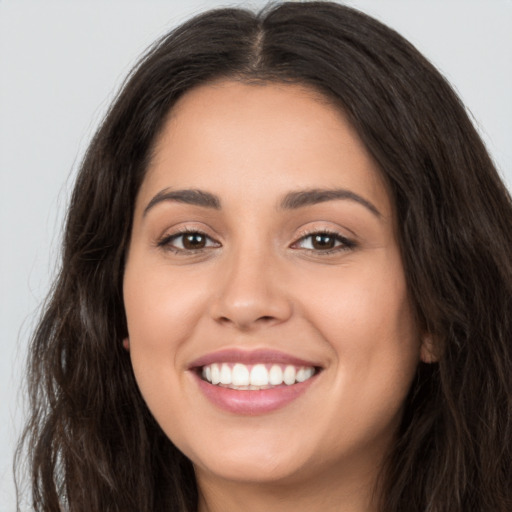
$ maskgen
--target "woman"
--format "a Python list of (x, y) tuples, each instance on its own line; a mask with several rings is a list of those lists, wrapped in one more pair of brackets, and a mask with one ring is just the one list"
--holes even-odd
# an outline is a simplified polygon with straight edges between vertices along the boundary
[(432, 66), (396, 33), (357, 11), (328, 2), (278, 4), (258, 15), (242, 10), (218, 10), (198, 16), (159, 41), (132, 73), (87, 152), (72, 196), (65, 235), (62, 269), (32, 343), (30, 375), (33, 415), (25, 433), (31, 462), (34, 510), (104, 511), (329, 510), (360, 511), (506, 511), (511, 509), (511, 368), (512, 210), (509, 196), (456, 95)]

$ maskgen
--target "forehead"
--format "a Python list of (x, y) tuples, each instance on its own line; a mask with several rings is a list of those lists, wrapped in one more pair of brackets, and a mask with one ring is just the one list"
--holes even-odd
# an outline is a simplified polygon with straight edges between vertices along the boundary
[(173, 107), (155, 144), (147, 174), (140, 192), (145, 198), (165, 188), (199, 188), (223, 195), (258, 192), (268, 198), (275, 194), (284, 194), (291, 189), (312, 188), (349, 188), (378, 202), (384, 211), (389, 210), (389, 201), (384, 182), (373, 160), (358, 136), (339, 108), (316, 91), (302, 85), (267, 83), (250, 84), (233, 81), (223, 81), (200, 86), (186, 93)]

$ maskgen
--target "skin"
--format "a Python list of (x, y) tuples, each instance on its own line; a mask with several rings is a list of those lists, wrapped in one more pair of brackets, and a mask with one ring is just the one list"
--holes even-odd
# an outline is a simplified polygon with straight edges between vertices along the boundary
[[(375, 163), (342, 113), (314, 91), (298, 85), (253, 84), (225, 81), (199, 87), (185, 94), (171, 112), (155, 146), (154, 155), (137, 198), (130, 246), (124, 279), (124, 296), (129, 336), (125, 341), (139, 386), (148, 406), (166, 434), (194, 463), (200, 493), (200, 511), (322, 511), (367, 512), (377, 509), (371, 497), (383, 458), (391, 444), (419, 359), (427, 358), (408, 297), (390, 198)], [(267, 414), (244, 416), (221, 410), (204, 397), (188, 367), (195, 358), (226, 348), (254, 349), (269, 348), (319, 363), (323, 370), (304, 394), (286, 406)], [(345, 189), (369, 202), (378, 212), (351, 198), (334, 199), (290, 210), (278, 207), (284, 195), (292, 191), (318, 189)], [(199, 189), (219, 196), (221, 209), (168, 200), (155, 203), (145, 212), (152, 199), (162, 190)], [(184, 229), (205, 233), (207, 244), (199, 251), (184, 250), (181, 237), (169, 237)], [(311, 232), (327, 231), (348, 239), (350, 243), (335, 242), (334, 252), (312, 246)]]

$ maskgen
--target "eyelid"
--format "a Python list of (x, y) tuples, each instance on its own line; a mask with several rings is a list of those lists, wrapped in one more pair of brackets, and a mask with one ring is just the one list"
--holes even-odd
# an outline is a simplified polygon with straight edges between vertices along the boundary
[(339, 244), (332, 248), (326, 249), (302, 248), (302, 249), (316, 254), (323, 255), (352, 250), (356, 248), (358, 244), (353, 238), (349, 238), (335, 230), (327, 228), (314, 228), (302, 232), (295, 242), (289, 247), (296, 249), (300, 249), (300, 247), (296, 247), (300, 242), (316, 235), (325, 235), (333, 237)]
[[(222, 244), (212, 236), (207, 233), (207, 230), (193, 226), (182, 226), (167, 232), (155, 241), (155, 245), (159, 248), (179, 254), (188, 255), (199, 253), (216, 248), (222, 247)], [(353, 236), (349, 238), (335, 229), (318, 227), (303, 230), (289, 247), (296, 250), (301, 250), (316, 254), (324, 255), (352, 250), (358, 246), (358, 242), (355, 241)], [(172, 242), (188, 234), (197, 234), (206, 238), (206, 246), (193, 249), (195, 248), (176, 247)], [(322, 235), (332, 237), (335, 241), (335, 247), (322, 249), (314, 248), (300, 247), (301, 243), (316, 235)]]
[[(163, 249), (180, 254), (195, 254), (207, 250), (220, 247), (221, 245), (219, 242), (203, 230), (198, 228), (188, 226), (186, 227), (176, 228), (173, 232), (168, 232), (156, 240), (156, 246)], [(176, 247), (171, 244), (172, 241), (184, 236), (188, 234), (197, 234), (205, 237), (209, 241), (214, 243), (197, 249), (191, 249)]]

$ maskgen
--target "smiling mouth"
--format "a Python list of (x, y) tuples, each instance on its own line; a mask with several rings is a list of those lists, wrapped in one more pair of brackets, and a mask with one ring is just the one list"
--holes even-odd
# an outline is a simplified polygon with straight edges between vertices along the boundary
[(215, 386), (238, 390), (262, 390), (271, 389), (283, 386), (292, 386), (306, 381), (310, 379), (320, 371), (319, 367), (309, 366), (298, 366), (290, 364), (268, 364), (262, 363), (252, 364), (234, 363), (224, 362), (222, 363), (214, 363), (205, 365), (197, 369), (199, 375), (201, 379)]
[(313, 361), (302, 359), (290, 354), (268, 349), (244, 350), (233, 348), (206, 354), (191, 363), (189, 369), (194, 376), (200, 392), (214, 406), (235, 415), (248, 416), (268, 414), (281, 409), (296, 401), (314, 387), (325, 367)]

